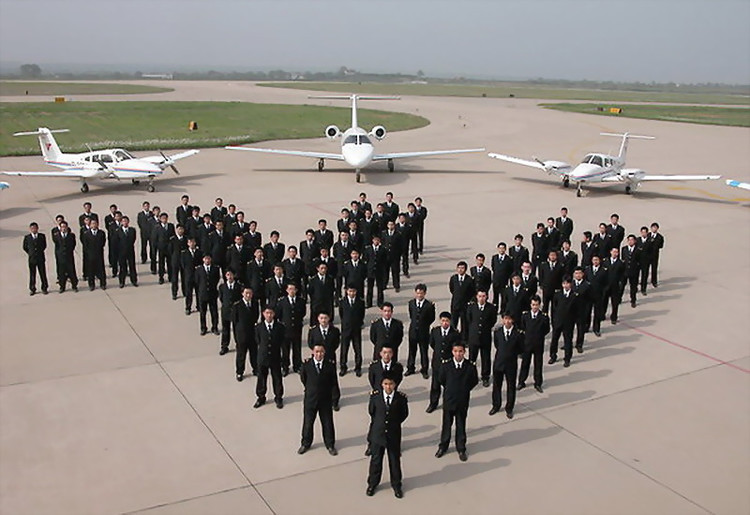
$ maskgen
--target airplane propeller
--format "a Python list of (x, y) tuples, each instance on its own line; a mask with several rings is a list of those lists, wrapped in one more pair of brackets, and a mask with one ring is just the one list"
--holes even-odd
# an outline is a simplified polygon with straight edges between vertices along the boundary
[(180, 173), (171, 160), (160, 150), (159, 151), (159, 152), (164, 159), (163, 163), (161, 164), (169, 166), (175, 174), (179, 175)]
[(547, 165), (546, 163), (535, 156), (532, 156), (532, 159), (538, 163), (542, 166), (545, 172), (549, 173), (556, 167)]

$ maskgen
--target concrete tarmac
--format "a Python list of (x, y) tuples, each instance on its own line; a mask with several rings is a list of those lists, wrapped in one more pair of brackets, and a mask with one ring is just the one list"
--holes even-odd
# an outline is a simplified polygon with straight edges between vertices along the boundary
[[(334, 162), (317, 173), (314, 160), (208, 149), (182, 163), (180, 176), (166, 175), (151, 194), (127, 182), (92, 183), (90, 193), (81, 195), (77, 181), (8, 177), (11, 187), (0, 196), (0, 514), (172, 513), (177, 514), (271, 513), (515, 514), (745, 514), (750, 512), (750, 237), (749, 196), (720, 182), (650, 183), (630, 197), (618, 186), (592, 187), (580, 198), (543, 173), (491, 159), (481, 154), (398, 162), (393, 174), (383, 164), (364, 171), (362, 184), (355, 184), (353, 172)], [(86, 199), (103, 218), (112, 202), (134, 218), (144, 199), (173, 213), (183, 192), (207, 211), (219, 195), (258, 221), (265, 240), (274, 228), (286, 244), (297, 244), (321, 216), (334, 225), (339, 211), (363, 190), (374, 204), (391, 190), (402, 207), (419, 194), (429, 209), (425, 253), (399, 292), (386, 291), (399, 319), (407, 319), (406, 304), (416, 283), (425, 282), (439, 310), (449, 308), (448, 280), (458, 259), (471, 262), (478, 251), (491, 256), (498, 241), (510, 242), (519, 231), (529, 238), (536, 224), (566, 205), (575, 224), (574, 250), (583, 230), (593, 230), (616, 211), (628, 233), (658, 220), (666, 240), (662, 254), (660, 287), (639, 298), (636, 309), (624, 302), (619, 325), (603, 324), (602, 338), (588, 334), (584, 354), (574, 354), (571, 368), (545, 364), (544, 395), (527, 388), (518, 394), (515, 419), (489, 415), (491, 389), (475, 388), (468, 420), (468, 463), (460, 462), (453, 446), (442, 459), (435, 458), (442, 414), (425, 414), (430, 383), (417, 375), (405, 378), (401, 389), (409, 395), (411, 413), (404, 427), (404, 499), (394, 498), (387, 475), (373, 499), (365, 496), (368, 459), (364, 455), (369, 386), (351, 373), (342, 379), (342, 408), (335, 416), (338, 457), (325, 453), (317, 425), (312, 451), (298, 457), (302, 412), (302, 388), (296, 375), (287, 376), (284, 410), (269, 405), (253, 410), (255, 378), (234, 381), (234, 352), (219, 357), (219, 337), (199, 335), (197, 312), (185, 317), (182, 297), (172, 302), (168, 285), (159, 286), (146, 265), (139, 265), (140, 287), (119, 289), (112, 278), (106, 290), (57, 293), (53, 250), (46, 251), (51, 294), (28, 297), (26, 261), (20, 243), (30, 221), (37, 221), (48, 235), (55, 215), (62, 212), (74, 225)], [(534, 100), (406, 97), (399, 102), (366, 102), (366, 107), (420, 113), (432, 122), (423, 129), (391, 134), (376, 146), (379, 151), (431, 150), (485, 146), (487, 151), (577, 162), (588, 151), (616, 151), (620, 141), (598, 136), (599, 131), (645, 133), (657, 141), (631, 141), (627, 164), (654, 173), (719, 173), (728, 178), (750, 181), (749, 129), (588, 116), (540, 109)], [(306, 99), (306, 92), (258, 87), (249, 83), (167, 82), (176, 91), (157, 95), (100, 96), (96, 100), (217, 100), (344, 105)], [(264, 146), (337, 152), (339, 144), (321, 140), (266, 142)], [(41, 158), (0, 158), (0, 170), (42, 170)], [(368, 310), (367, 322), (377, 317), (377, 310)]]

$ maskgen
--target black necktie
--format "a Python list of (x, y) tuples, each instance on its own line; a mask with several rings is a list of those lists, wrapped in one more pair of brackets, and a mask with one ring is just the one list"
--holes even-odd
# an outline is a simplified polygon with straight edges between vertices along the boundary
[(320, 362), (317, 362), (316, 365), (317, 372), (320, 373), (322, 369), (321, 364)]
[(390, 395), (387, 395), (386, 398), (386, 408), (389, 409), (391, 404), (391, 399)]

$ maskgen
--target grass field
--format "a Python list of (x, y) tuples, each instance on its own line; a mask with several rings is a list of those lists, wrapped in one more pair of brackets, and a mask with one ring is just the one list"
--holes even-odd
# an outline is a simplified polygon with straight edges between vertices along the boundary
[(24, 82), (8, 81), (0, 81), (0, 96), (15, 96), (32, 95), (41, 96), (45, 95), (52, 96), (87, 95), (130, 94), (159, 93), (173, 91), (172, 87), (168, 88), (134, 84), (121, 84), (98, 82), (87, 83), (67, 82), (29, 81)]
[(507, 98), (512, 95), (517, 98), (525, 98), (551, 100), (584, 100), (607, 102), (651, 102), (670, 103), (750, 105), (750, 95), (660, 92), (619, 91), (603, 90), (570, 89), (528, 85), (521, 83), (499, 83), (491, 85), (437, 84), (412, 84), (346, 83), (284, 82), (286, 83), (257, 83), (261, 86), (287, 88), (305, 90), (387, 95), (444, 96)]
[[(56, 136), (63, 152), (85, 152), (87, 144), (93, 148), (122, 147), (132, 150), (207, 147), (249, 143), (267, 140), (322, 137), (326, 126), (333, 123), (344, 129), (350, 124), (350, 109), (345, 107), (301, 106), (228, 102), (132, 102), (11, 103), (0, 104), (0, 156), (39, 154), (38, 141), (33, 137), (13, 137), (13, 132), (34, 130), (38, 127), (67, 128), (71, 131)], [(390, 132), (428, 126), (429, 120), (415, 115), (360, 109), (358, 113), (360, 125), (367, 128), (383, 124)], [(187, 130), (190, 121), (197, 121), (199, 130), (192, 132)]]
[[(614, 117), (625, 117), (700, 124), (750, 127), (750, 108), (736, 108), (705, 106), (651, 105), (635, 104), (619, 105), (564, 103), (556, 104), (539, 104), (546, 108), (564, 111)], [(622, 114), (609, 113), (610, 107), (622, 107)]]

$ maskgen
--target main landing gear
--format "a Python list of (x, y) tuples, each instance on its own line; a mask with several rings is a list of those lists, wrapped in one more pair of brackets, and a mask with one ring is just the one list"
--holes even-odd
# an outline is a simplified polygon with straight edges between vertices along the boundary
[(317, 167), (319, 172), (322, 172), (324, 169), (324, 159), (322, 158), (320, 159), (319, 159)]
[(565, 177), (563, 180), (563, 186), (564, 188), (568, 188), (570, 183), (570, 181), (568, 177)]
[(394, 172), (395, 167), (394, 164), (393, 159), (388, 159), (387, 163), (389, 172)]
[(80, 190), (82, 193), (86, 193), (89, 191), (89, 187), (87, 183), (86, 182), (82, 182), (81, 185)]
[(625, 193), (629, 195), (632, 194), (632, 187), (630, 185), (626, 185), (628, 186), (625, 186)]
[(151, 193), (155, 192), (155, 188), (153, 184), (153, 177), (150, 177), (149, 180), (147, 187), (147, 191)]
[(355, 179), (357, 183), (360, 183), (361, 179), (361, 173), (359, 169), (357, 169), (355, 173)]
[(576, 196), (579, 197), (583, 196), (582, 195), (582, 184), (580, 183), (578, 183), (577, 186)]

